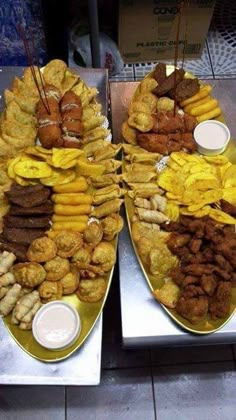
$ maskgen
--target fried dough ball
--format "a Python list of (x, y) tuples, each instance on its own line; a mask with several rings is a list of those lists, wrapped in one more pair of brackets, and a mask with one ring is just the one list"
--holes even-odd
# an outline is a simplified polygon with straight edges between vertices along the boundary
[(124, 223), (122, 218), (119, 214), (115, 213), (112, 213), (112, 214), (108, 216), (101, 221), (101, 225), (103, 230), (103, 236), (104, 240), (109, 241), (113, 240), (118, 233), (122, 230)]
[(106, 272), (110, 270), (114, 265), (116, 260), (116, 253), (114, 247), (111, 243), (107, 242), (100, 242), (102, 243), (98, 244), (94, 250), (92, 257), (92, 262), (96, 264), (99, 264), (102, 270)]
[(80, 277), (78, 270), (73, 266), (71, 266), (71, 271), (64, 276), (60, 281), (62, 285), (63, 289), (63, 295), (68, 295), (74, 293), (77, 289), (79, 285)]
[(88, 225), (83, 234), (84, 241), (90, 245), (94, 247), (98, 245), (101, 241), (103, 236), (103, 230), (101, 226), (101, 225), (96, 222), (93, 222)]
[(132, 127), (137, 129), (142, 132), (146, 132), (150, 131), (153, 127), (153, 117), (149, 114), (142, 112), (134, 112), (128, 119), (128, 125)]
[(106, 283), (104, 279), (102, 278), (97, 278), (92, 280), (88, 279), (84, 279), (80, 281), (79, 287), (76, 293), (78, 297), (81, 301), (86, 302), (92, 303), (97, 302), (102, 299), (105, 294), (106, 290)]
[(22, 286), (29, 288), (33, 288), (37, 286), (43, 282), (45, 280), (46, 276), (46, 272), (43, 267), (39, 264), (35, 262), (28, 262), (24, 263), (19, 263), (13, 266), (12, 271), (16, 281), (16, 283), (18, 283)]
[(63, 292), (63, 287), (60, 280), (59, 281), (53, 282), (45, 280), (39, 287), (38, 290), (43, 303), (46, 303), (55, 300), (59, 300), (62, 298)]
[(45, 236), (45, 237), (38, 238), (33, 241), (29, 247), (27, 253), (27, 257), (30, 261), (37, 262), (45, 262), (49, 261), (55, 257), (57, 253), (57, 247), (54, 241), (51, 239)]
[(56, 256), (51, 260), (47, 262), (46, 263), (44, 267), (47, 273), (46, 278), (46, 280), (51, 281), (55, 281), (59, 280), (69, 273), (70, 269), (70, 265), (68, 260), (67, 259)]
[(60, 231), (58, 235), (56, 236), (55, 241), (57, 248), (57, 255), (61, 257), (62, 258), (68, 258), (73, 256), (77, 250), (78, 250), (82, 247), (83, 243), (82, 235), (78, 232), (70, 231), (65, 231), (67, 230), (63, 231)]
[(79, 262), (87, 264), (89, 264), (91, 260), (92, 256), (92, 248), (88, 246), (87, 247), (85, 243), (84, 246), (77, 251), (72, 257), (72, 262)]

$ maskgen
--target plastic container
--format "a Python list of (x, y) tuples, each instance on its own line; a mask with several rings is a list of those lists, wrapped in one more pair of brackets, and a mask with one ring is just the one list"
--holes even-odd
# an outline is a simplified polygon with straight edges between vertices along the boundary
[(197, 125), (194, 131), (194, 137), (197, 147), (198, 152), (202, 154), (211, 156), (223, 153), (228, 145), (230, 138), (230, 131), (226, 125), (216, 120), (207, 120)]
[(32, 328), (33, 335), (36, 341), (42, 346), (51, 350), (62, 350), (72, 345), (78, 337), (81, 330), (81, 323), (79, 315), (76, 309), (71, 305), (63, 301), (54, 301), (43, 305), (34, 317)]

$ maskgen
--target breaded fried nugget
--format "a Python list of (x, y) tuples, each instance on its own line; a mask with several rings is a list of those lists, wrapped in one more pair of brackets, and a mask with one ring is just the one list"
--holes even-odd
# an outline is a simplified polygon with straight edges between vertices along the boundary
[(95, 264), (99, 264), (102, 270), (106, 272), (110, 270), (114, 265), (116, 260), (116, 253), (114, 247), (111, 243), (103, 241), (103, 242), (99, 243), (95, 248), (92, 257), (92, 262)]
[(27, 256), (30, 261), (39, 262), (44, 262), (52, 260), (55, 257), (57, 253), (57, 247), (54, 241), (47, 237), (45, 236), (34, 240), (31, 244), (27, 252)]
[(68, 258), (74, 255), (76, 251), (80, 249), (81, 248), (83, 244), (83, 240), (82, 235), (78, 232), (73, 231), (69, 231), (63, 230), (65, 231), (60, 231), (58, 235), (56, 236), (55, 241), (57, 248), (57, 255), (63, 258)]
[(43, 73), (46, 83), (51, 84), (55, 86), (60, 90), (62, 89), (62, 84), (65, 76), (65, 72), (67, 68), (67, 67), (66, 63), (61, 60), (57, 59), (54, 59), (49, 62), (45, 67)]
[(97, 278), (92, 280), (88, 279), (82, 279), (80, 282), (79, 287), (76, 293), (78, 297), (81, 301), (86, 302), (92, 303), (97, 302), (102, 299), (105, 294), (106, 290), (106, 283), (104, 279), (100, 278)]
[(25, 263), (20, 263), (16, 264), (12, 267), (12, 271), (17, 283), (18, 283), (22, 286), (30, 288), (34, 288), (40, 284), (45, 280), (46, 276), (46, 272), (43, 267), (39, 264), (35, 262), (27, 262)]
[(46, 276), (46, 280), (51, 281), (56, 281), (67, 275), (68, 272), (69, 274), (70, 269), (70, 265), (68, 260), (67, 259), (57, 256), (52, 259), (46, 263), (44, 267), (47, 273)]

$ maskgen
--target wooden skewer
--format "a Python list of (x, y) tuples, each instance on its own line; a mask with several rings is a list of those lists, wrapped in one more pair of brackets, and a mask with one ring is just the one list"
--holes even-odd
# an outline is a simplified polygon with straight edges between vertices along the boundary
[(177, 104), (176, 97), (176, 86), (177, 88), (176, 81), (176, 71), (178, 59), (179, 41), (179, 36), (181, 21), (182, 14), (184, 2), (181, 2), (179, 10), (178, 20), (177, 24), (176, 43), (175, 48), (174, 67), (174, 106), (174, 117), (176, 114), (176, 108)]
[(187, 43), (188, 32), (189, 16), (189, 0), (184, 0), (184, 5), (185, 23), (185, 29), (184, 40), (183, 55), (182, 60), (182, 64), (181, 68), (183, 69), (185, 58), (185, 54)]
[[(50, 114), (50, 110), (46, 95), (45, 88), (43, 83), (42, 76), (40, 78), (42, 84), (45, 97), (45, 102), (37, 79), (33, 63), (32, 55), (29, 46), (23, 27), (19, 24), (16, 27), (17, 31), (19, 34), (23, 42), (25, 51), (27, 56), (28, 63), (31, 70), (32, 76), (38, 91), (39, 95), (44, 107), (46, 110), (48, 114)], [(40, 72), (38, 65), (37, 67), (39, 72)]]

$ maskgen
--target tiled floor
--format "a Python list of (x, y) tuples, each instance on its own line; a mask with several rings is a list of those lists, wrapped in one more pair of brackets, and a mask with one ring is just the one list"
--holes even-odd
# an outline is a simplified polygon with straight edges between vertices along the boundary
[[(102, 372), (101, 384), (97, 387), (48, 387), (0, 386), (0, 420), (56, 419), (81, 420), (192, 420), (236, 420), (235, 398), (236, 380), (236, 346), (231, 345), (187, 348), (147, 349), (134, 351), (122, 349), (118, 275), (116, 272), (112, 285), (104, 313)], [(236, 4), (231, 1), (218, 1), (216, 12), (201, 59), (187, 63), (187, 68), (203, 78), (236, 78)], [(147, 65), (135, 65), (126, 66), (121, 74), (111, 79), (116, 80), (138, 80), (153, 67), (152, 63)]]

